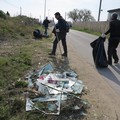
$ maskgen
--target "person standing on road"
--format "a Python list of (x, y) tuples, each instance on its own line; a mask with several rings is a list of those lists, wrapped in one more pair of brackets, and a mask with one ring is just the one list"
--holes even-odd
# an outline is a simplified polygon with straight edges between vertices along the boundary
[(48, 27), (50, 22), (46, 16), (46, 19), (43, 21), (43, 25), (45, 29), (44, 33), (47, 37), (48, 33), (47, 34)]
[(63, 56), (67, 57), (67, 51), (66, 36), (66, 32), (67, 34), (66, 29), (66, 21), (64, 20), (59, 12), (57, 12), (53, 15), (55, 15), (55, 17), (58, 21), (58, 22), (55, 26), (53, 30), (53, 32), (55, 35), (55, 39), (53, 43), (53, 45), (52, 52), (48, 54), (51, 55), (55, 55), (56, 54), (56, 50), (58, 42), (61, 40), (62, 42), (62, 44), (64, 52), (62, 55)]
[(100, 36), (104, 38), (104, 36), (105, 38), (107, 34), (110, 34), (110, 36), (108, 40), (109, 40), (108, 43), (108, 64), (111, 65), (112, 65), (112, 57), (114, 59), (114, 63), (118, 63), (119, 61), (118, 55), (117, 54), (117, 50), (116, 50), (119, 44), (120, 40), (120, 20), (117, 19), (118, 15), (115, 13), (114, 13), (111, 18), (111, 20), (109, 24), (109, 30), (108, 28), (107, 32), (104, 33)]

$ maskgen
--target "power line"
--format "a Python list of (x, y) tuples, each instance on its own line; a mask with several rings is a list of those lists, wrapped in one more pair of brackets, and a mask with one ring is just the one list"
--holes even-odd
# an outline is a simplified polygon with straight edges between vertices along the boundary
[(14, 4), (9, 2), (6, 0), (1, 0), (4, 2), (10, 5), (11, 6), (18, 8), (20, 8)]
[[(4, 4), (9, 5), (9, 6), (13, 7), (13, 10), (14, 8), (17, 8), (17, 14), (22, 15), (23, 14), (23, 9), (21, 5), (20, 6), (18, 6), (19, 4), (16, 3), (20, 3), (22, 0), (15, 0), (17, 2), (14, 4), (14, 3), (12, 3), (11, 1), (9, 2), (9, 0), (0, 0), (0, 2), (4, 2)], [(26, 12), (26, 13), (30, 13), (30, 16), (31, 16), (31, 12), (29, 11), (28, 10), (26, 11), (26, 9), (24, 10), (24, 14)], [(44, 9), (45, 10), (44, 13), (46, 15), (46, 0), (45, 0), (45, 6), (44, 7), (45, 9)], [(16, 6), (15, 4), (17, 4)], [(15, 12), (15, 10), (14, 11)], [(12, 10), (12, 9), (11, 9)], [(27, 11), (28, 11), (28, 12)]]

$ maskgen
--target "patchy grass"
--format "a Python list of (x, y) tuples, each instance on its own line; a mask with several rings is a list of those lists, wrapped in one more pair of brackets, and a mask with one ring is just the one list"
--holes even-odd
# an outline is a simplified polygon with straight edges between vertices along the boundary
[(29, 35), (32, 34), (33, 30), (37, 28), (42, 29), (42, 27), (37, 23), (38, 24), (34, 24), (34, 20), (33, 22), (34, 19), (26, 17), (27, 16), (19, 16), (15, 17), (9, 17), (6, 19), (1, 19), (0, 17), (0, 38), (3, 38), (1, 39), (0, 40), (7, 40), (5, 39), (9, 40), (7, 39), (11, 40), (9, 39), (19, 40), (23, 37), (27, 39), (28, 39), (32, 36)]
[(38, 65), (38, 63), (43, 66), (46, 62), (50, 61), (46, 58), (47, 52), (49, 49), (48, 43), (51, 41), (51, 36), (50, 34), (50, 38), (45, 39), (45, 38), (35, 40), (34, 38), (33, 40), (33, 33), (34, 29), (42, 29), (42, 27), (38, 24), (33, 24), (32, 20), (31, 18), (23, 17), (17, 16), (19, 17), (4, 19), (6, 20), (0, 19), (0, 71), (0, 120), (34, 120), (41, 119), (40, 115), (39, 117), (34, 115), (30, 116), (30, 113), (26, 113), (25, 108), (25, 101), (24, 92), (26, 91), (28, 83), (24, 79), (24, 75), (30, 71), (34, 69), (37, 69)]
[(84, 32), (95, 35), (100, 36), (101, 34), (101, 32), (97, 32), (86, 28), (84, 29), (79, 28), (81, 27), (72, 27), (72, 29)]
[[(15, 18), (9, 18), (6, 22), (7, 25), (5, 25), (5, 21), (0, 20), (0, 35), (1, 40), (0, 51), (0, 107), (0, 120), (46, 120), (44, 119), (51, 120), (61, 120), (65, 118), (66, 118), (66, 113), (69, 117), (72, 113), (74, 117), (75, 116), (73, 112), (69, 108), (70, 112), (68, 114), (68, 110), (63, 110), (62, 115), (60, 116), (50, 115), (46, 115), (38, 111), (34, 111), (26, 112), (25, 109), (26, 102), (25, 99), (25, 93), (27, 90), (27, 85), (28, 85), (27, 81), (25, 81), (24, 77), (28, 72), (38, 68), (43, 65), (44, 65), (50, 61), (57, 65), (59, 70), (60, 68), (59, 66), (64, 69), (65, 67), (67, 68), (69, 67), (67, 61), (68, 63), (67, 59), (66, 61), (53, 58), (53, 59), (48, 57), (47, 54), (50, 50), (51, 46), (50, 46), (53, 39), (51, 33), (49, 38), (35, 39), (33, 39), (32, 32), (35, 28), (40, 28), (41, 30), (41, 26), (31, 24), (31, 20), (25, 17), (17, 17)], [(1, 21), (4, 22), (3, 26), (1, 22)], [(3, 29), (1, 29), (2, 26)]]

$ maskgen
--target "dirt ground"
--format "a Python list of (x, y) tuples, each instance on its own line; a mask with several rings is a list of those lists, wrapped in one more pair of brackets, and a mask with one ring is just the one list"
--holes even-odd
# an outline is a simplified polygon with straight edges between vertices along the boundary
[(91, 107), (87, 116), (87, 120), (120, 120), (120, 98), (107, 83), (97, 71), (95, 67), (96, 66), (92, 66), (86, 62), (83, 58), (78, 57), (78, 56), (74, 51), (70, 45), (69, 46), (69, 57), (68, 55), (69, 64), (71, 67), (73, 69), (78, 73), (80, 81), (81, 79), (87, 87), (88, 91), (89, 91), (87, 95), (83, 96), (86, 98), (87, 98), (91, 105)]
[[(76, 72), (77, 72), (79, 80), (82, 80), (84, 84), (87, 88), (88, 92), (87, 95), (82, 96), (89, 101), (91, 107), (88, 109), (88, 113), (86, 118), (84, 119), (87, 120), (120, 120), (120, 98), (112, 89), (106, 82), (107, 81), (104, 81), (102, 77), (97, 71), (95, 67), (96, 66), (92, 66), (85, 61), (82, 57), (80, 58), (74, 51), (70, 45), (68, 45), (69, 52), (68, 57), (69, 58), (65, 59), (61, 62), (60, 58), (61, 60), (60, 54), (59, 54), (55, 57), (59, 60), (58, 61), (54, 61), (52, 58), (48, 59), (49, 57), (46, 52), (46, 57), (44, 53), (43, 59), (44, 57), (44, 62), (47, 61), (57, 62), (61, 63), (61, 66), (65, 67), (65, 66), (69, 67)], [(42, 58), (42, 54), (39, 52), (38, 53), (36, 56), (36, 60), (35, 58), (36, 63), (38, 62), (37, 58), (38, 59)], [(52, 43), (50, 43), (45, 46), (51, 48)], [(38, 50), (36, 51), (41, 51), (39, 50)]]

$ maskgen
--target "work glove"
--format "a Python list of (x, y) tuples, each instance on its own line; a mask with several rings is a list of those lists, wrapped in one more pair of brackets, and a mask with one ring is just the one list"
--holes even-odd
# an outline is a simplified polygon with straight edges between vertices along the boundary
[(60, 32), (60, 30), (58, 29), (56, 29), (56, 32)]
[(102, 38), (105, 38), (106, 36), (103, 32), (101, 35)]

